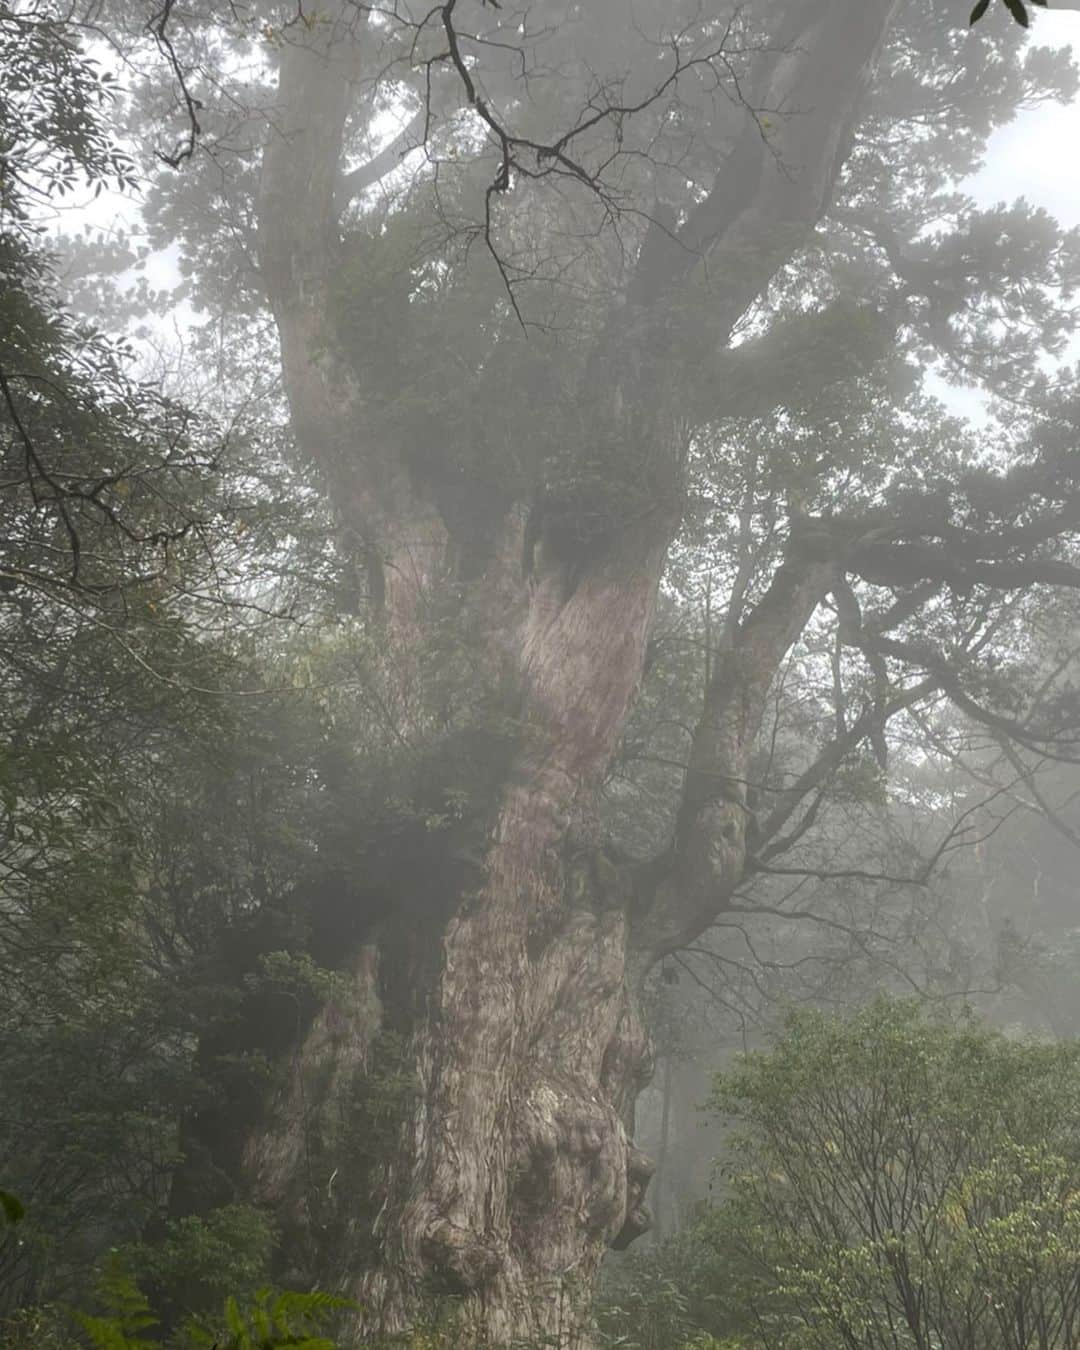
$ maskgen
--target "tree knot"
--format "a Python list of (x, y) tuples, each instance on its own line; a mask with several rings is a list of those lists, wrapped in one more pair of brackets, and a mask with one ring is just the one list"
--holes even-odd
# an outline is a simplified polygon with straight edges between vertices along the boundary
[(447, 1219), (440, 1219), (431, 1225), (422, 1243), (422, 1253), (425, 1259), (434, 1269), (447, 1278), (463, 1293), (472, 1292), (489, 1283), (500, 1273), (504, 1264), (503, 1256), (492, 1242)]

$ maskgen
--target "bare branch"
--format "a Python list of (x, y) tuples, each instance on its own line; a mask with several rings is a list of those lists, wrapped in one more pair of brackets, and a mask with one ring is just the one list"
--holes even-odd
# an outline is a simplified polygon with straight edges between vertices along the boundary
[(146, 26), (172, 71), (185, 111), (188, 127), (184, 138), (178, 149), (171, 154), (159, 150), (159, 158), (171, 168), (176, 169), (194, 155), (197, 142), (202, 132), (199, 116), (203, 106), (200, 100), (193, 95), (188, 84), (188, 73), (182, 65), (168, 30), (168, 26), (175, 7), (175, 0), (163, 0), (161, 8), (152, 15)]

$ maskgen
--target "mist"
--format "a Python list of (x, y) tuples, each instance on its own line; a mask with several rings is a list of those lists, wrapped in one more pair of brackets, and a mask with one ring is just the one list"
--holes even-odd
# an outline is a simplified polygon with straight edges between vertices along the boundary
[(1080, 105), (1073, 5), (957, 0), (626, 0), (359, 4), (357, 0), (0, 0), (0, 1344), (20, 1350), (164, 1346), (688, 1350), (1067, 1350), (1080, 1344), (1080, 694), (1079, 204), (1071, 151)]

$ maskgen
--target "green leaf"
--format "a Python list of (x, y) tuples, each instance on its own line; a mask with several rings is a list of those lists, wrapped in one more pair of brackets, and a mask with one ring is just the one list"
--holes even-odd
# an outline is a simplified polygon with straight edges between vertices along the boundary
[(990, 0), (978, 0), (971, 12), (969, 22), (972, 25), (978, 22), (986, 12), (989, 6)]
[(246, 1334), (247, 1329), (245, 1321), (240, 1312), (237, 1301), (234, 1297), (229, 1296), (225, 1302), (224, 1311), (225, 1322), (229, 1330), (233, 1335), (238, 1337)]
[(1029, 26), (1029, 17), (1023, 0), (1005, 0), (1005, 3), (1010, 13), (1017, 22), (1026, 28)]

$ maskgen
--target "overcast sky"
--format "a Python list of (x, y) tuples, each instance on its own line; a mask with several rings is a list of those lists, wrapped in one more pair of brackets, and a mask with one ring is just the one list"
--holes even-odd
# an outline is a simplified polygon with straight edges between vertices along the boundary
[[(1023, 113), (991, 138), (983, 168), (963, 185), (979, 206), (986, 207), (1024, 197), (1034, 205), (1043, 207), (1064, 226), (1080, 226), (1080, 98), (1067, 105), (1052, 103)], [(1061, 12), (1033, 9), (1033, 40), (1043, 46), (1072, 47), (1080, 54), (1080, 8)], [(986, 421), (988, 399), (979, 390), (952, 388), (931, 376), (930, 387), (954, 412), (980, 422)], [(1063, 358), (1069, 362), (1080, 361), (1080, 338), (1073, 338)], [(1080, 6), (1080, 0), (1069, 1)]]
[[(1024, 113), (992, 138), (984, 167), (966, 186), (982, 207), (1004, 200), (1010, 202), (1021, 196), (1045, 208), (1064, 225), (1080, 226), (1080, 99), (1067, 106), (1052, 104)], [(1080, 52), (1080, 11), (1049, 12), (1035, 9), (1033, 24), (1033, 39), (1042, 45), (1061, 47), (1071, 45)]]

